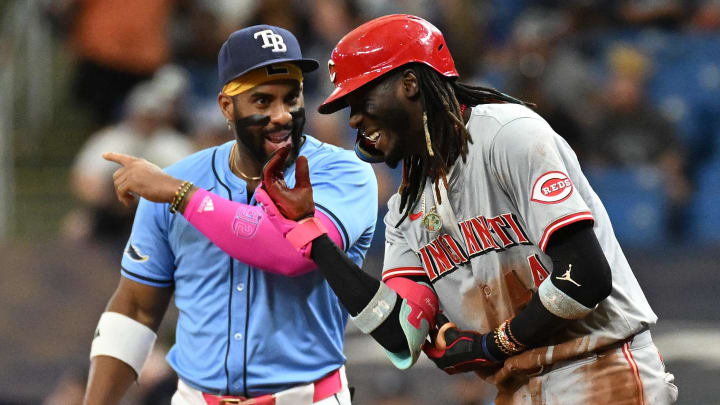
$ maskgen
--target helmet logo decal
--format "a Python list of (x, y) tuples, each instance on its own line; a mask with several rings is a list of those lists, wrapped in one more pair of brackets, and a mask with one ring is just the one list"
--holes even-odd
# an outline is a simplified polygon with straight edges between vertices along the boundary
[(267, 29), (260, 31), (256, 32), (253, 36), (256, 40), (260, 35), (263, 41), (262, 48), (268, 48), (272, 47), (272, 52), (276, 53), (279, 52), (285, 52), (287, 49), (287, 47), (283, 40), (282, 36), (273, 32), (271, 29)]
[(328, 68), (330, 77), (330, 81), (335, 85), (336, 73), (334, 70), (335, 64), (333, 60), (331, 59), (329, 60), (328, 61)]

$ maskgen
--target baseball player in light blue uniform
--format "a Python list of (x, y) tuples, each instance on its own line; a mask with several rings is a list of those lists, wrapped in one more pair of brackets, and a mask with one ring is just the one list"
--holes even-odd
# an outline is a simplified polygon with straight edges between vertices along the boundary
[[(344, 364), (343, 339), (347, 313), (339, 304), (335, 295), (319, 273), (315, 272), (292, 278), (266, 272), (230, 258), (183, 218), (168, 212), (167, 205), (152, 203), (142, 199), (138, 208), (132, 233), (122, 261), (122, 275), (134, 281), (157, 287), (175, 287), (175, 303), (179, 311), (176, 343), (167, 355), (170, 365), (187, 384), (202, 391), (221, 394), (230, 392), (252, 397), (285, 389), (304, 382), (314, 381)], [(371, 171), (353, 154), (307, 136), (299, 154), (308, 158), (316, 207), (334, 219), (348, 247), (347, 254), (359, 266), (371, 241), (376, 211), (367, 207), (377, 207), (376, 184)], [(231, 173), (227, 164), (233, 142), (199, 152), (168, 168), (167, 172), (175, 177), (192, 181), (195, 185), (237, 202), (255, 205), (254, 197), (248, 200), (245, 181)], [(286, 182), (292, 187), (294, 180), (294, 165), (286, 170)]]
[[(113, 375), (106, 361), (113, 360), (112, 367), (124, 367), (136, 379), (152, 345), (160, 319), (144, 319), (142, 311), (162, 315), (172, 293), (179, 312), (175, 342), (166, 359), (179, 376), (178, 390), (173, 398), (173, 405), (236, 403), (252, 399), (254, 404), (350, 404), (344, 368), (343, 341), (348, 314), (322, 276), (315, 270), (293, 278), (274, 273), (233, 258), (216, 246), (184, 217), (170, 212), (167, 204), (140, 199), (132, 232), (123, 256), (121, 285), (101, 318), (91, 352), (93, 360), (86, 403), (101, 403), (89, 400), (93, 392), (114, 390), (101, 384)], [(330, 219), (339, 236), (339, 243), (352, 261), (360, 266), (372, 239), (377, 213), (377, 183), (371, 167), (358, 159), (354, 153), (322, 142), (303, 133), (300, 125), (293, 126), (292, 143), (297, 146), (297, 154), (308, 159), (316, 211)], [(257, 205), (253, 191), (259, 180), (233, 170), (236, 149), (244, 148), (238, 140), (198, 152), (167, 168), (168, 177), (183, 179), (220, 197), (253, 208)], [(267, 75), (282, 69), (270, 62), (302, 60), (297, 42), (288, 31), (269, 26), (255, 26), (238, 31), (225, 43), (229, 48), (258, 43), (258, 50), (243, 52), (243, 61), (247, 70), (267, 68)], [(265, 246), (263, 250), (254, 249), (249, 255), (273, 257), (279, 246)], [(291, 160), (285, 171), (285, 181), (291, 188), (295, 181), (295, 163)], [(125, 294), (136, 295), (133, 306), (119, 306), (112, 302)], [(291, 142), (270, 137), (263, 144), (272, 151), (275, 143)], [(198, 211), (213, 211), (212, 201), (205, 201)], [(116, 397), (105, 397), (104, 403), (117, 403), (126, 387)], [(262, 49), (268, 41), (283, 52)], [(299, 116), (293, 111), (293, 121)]]

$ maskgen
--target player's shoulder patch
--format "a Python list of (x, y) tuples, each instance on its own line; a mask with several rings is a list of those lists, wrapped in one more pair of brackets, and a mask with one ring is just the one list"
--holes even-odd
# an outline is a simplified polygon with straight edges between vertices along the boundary
[(141, 251), (135, 246), (131, 243), (129, 243), (124, 253), (132, 260), (136, 262), (145, 262), (149, 259), (149, 255), (143, 255)]
[(573, 191), (574, 187), (568, 175), (560, 171), (551, 171), (545, 173), (538, 177), (533, 186), (531, 192), (531, 200), (539, 203), (548, 204), (552, 204), (561, 202), (569, 198)]

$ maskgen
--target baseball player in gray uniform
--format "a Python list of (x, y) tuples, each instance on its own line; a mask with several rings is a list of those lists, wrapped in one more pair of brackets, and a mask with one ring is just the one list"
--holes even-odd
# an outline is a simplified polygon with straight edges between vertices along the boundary
[[(357, 153), (364, 160), (403, 166), (403, 183), (388, 203), (386, 245), (382, 282), (358, 271), (324, 235), (313, 238), (311, 257), (352, 316), (358, 328), (372, 335), (385, 349), (392, 362), (399, 368), (411, 367), (421, 351), (449, 374), (473, 371), (498, 387), (497, 404), (671, 404), (678, 394), (648, 331), (657, 320), (620, 249), (605, 209), (587, 181), (571, 148), (528, 104), (494, 90), (457, 83), (457, 73), (441, 32), (427, 21), (406, 14), (377, 18), (353, 30), (338, 43), (329, 62), (330, 77), (337, 88), (318, 110), (325, 114), (350, 106), (350, 125), (358, 130)], [(303, 195), (269, 180), (270, 195), (280, 206), (299, 207)], [(309, 216), (288, 208), (296, 221)]]

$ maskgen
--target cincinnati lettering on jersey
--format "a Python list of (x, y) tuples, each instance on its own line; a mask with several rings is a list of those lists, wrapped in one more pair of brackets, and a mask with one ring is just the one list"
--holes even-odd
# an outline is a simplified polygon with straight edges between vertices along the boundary
[(431, 281), (432, 282), (453, 271), (460, 265), (467, 263), (472, 258), (493, 251), (502, 251), (517, 245), (527, 245), (531, 244), (525, 232), (519, 224), (514, 214), (506, 213), (490, 218), (479, 216), (457, 223), (464, 238), (464, 243), (460, 243), (450, 235), (446, 234), (441, 235), (420, 249), (418, 254)]

